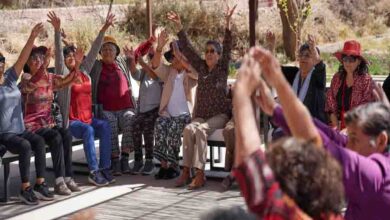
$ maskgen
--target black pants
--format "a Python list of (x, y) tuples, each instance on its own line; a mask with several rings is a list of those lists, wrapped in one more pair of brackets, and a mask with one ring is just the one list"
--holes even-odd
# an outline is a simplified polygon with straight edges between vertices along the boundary
[(130, 131), (133, 139), (133, 144), (131, 148), (131, 152), (133, 151), (135, 152), (134, 156), (136, 161), (141, 161), (143, 157), (142, 148), (142, 134), (144, 138), (145, 148), (145, 159), (153, 159), (154, 137), (154, 128), (156, 120), (158, 117), (158, 113), (159, 107), (150, 111), (143, 113), (139, 113), (135, 116), (133, 126), (130, 127)]
[(36, 174), (37, 178), (44, 178), (45, 170), (46, 166), (45, 147), (45, 143), (43, 138), (31, 132), (26, 131), (23, 133), (18, 135), (16, 134), (0, 134), (0, 143), (4, 145), (8, 151), (14, 154), (19, 154), (19, 167), (22, 183), (26, 183), (29, 182), (30, 167), (31, 151), (33, 151), (35, 155), (35, 162)]
[(54, 170), (56, 178), (61, 177), (73, 177), (72, 164), (72, 136), (69, 130), (63, 128), (55, 127), (53, 128), (44, 128), (40, 129), (35, 133), (44, 138), (45, 142), (49, 146), (52, 157), (53, 165)]

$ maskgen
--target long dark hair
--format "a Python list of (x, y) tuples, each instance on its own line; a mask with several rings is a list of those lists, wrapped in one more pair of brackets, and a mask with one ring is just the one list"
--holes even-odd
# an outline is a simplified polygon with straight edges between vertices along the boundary
[[(361, 62), (360, 63), (358, 67), (356, 68), (355, 73), (359, 75), (363, 75), (368, 73), (369, 69), (368, 68), (368, 64), (363, 60), (359, 58), (356, 59), (360, 59)], [(341, 64), (339, 67), (339, 72), (343, 78), (344, 77), (345, 77), (347, 73), (342, 63)]]

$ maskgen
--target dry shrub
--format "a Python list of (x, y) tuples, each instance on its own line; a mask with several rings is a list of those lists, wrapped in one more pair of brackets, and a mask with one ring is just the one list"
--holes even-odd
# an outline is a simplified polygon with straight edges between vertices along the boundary
[(358, 36), (371, 35), (376, 35), (384, 33), (390, 25), (390, 1), (386, 0), (328, 0), (329, 7), (336, 15), (340, 17), (342, 21), (346, 23), (355, 28)]
[[(223, 12), (224, 12), (223, 4), (215, 5), (215, 7), (203, 7), (199, 5), (197, 1), (192, 1), (188, 0), (182, 1), (164, 0), (166, 1), (155, 1), (154, 5), (153, 18), (155, 24), (159, 26), (164, 26), (173, 35), (175, 35), (172, 27), (172, 23), (166, 19), (166, 14), (170, 11), (175, 11), (179, 13), (184, 27), (195, 48), (197, 48), (201, 52), (207, 40), (214, 39), (222, 42), (224, 34), (224, 25), (225, 25)], [(147, 38), (147, 33), (146, 8), (145, 1), (138, 0), (135, 4), (128, 7), (125, 20), (120, 25), (121, 29), (133, 35), (132, 41), (141, 41)], [(235, 42), (234, 43), (234, 49), (237, 54), (244, 48), (248, 47), (249, 34), (248, 29), (246, 15), (235, 15), (233, 30)], [(244, 20), (246, 22), (240, 22)]]

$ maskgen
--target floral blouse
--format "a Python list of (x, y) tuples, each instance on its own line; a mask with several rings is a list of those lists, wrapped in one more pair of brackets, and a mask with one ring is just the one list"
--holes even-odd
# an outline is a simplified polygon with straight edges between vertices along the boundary
[(73, 72), (65, 77), (51, 73), (48, 73), (45, 69), (41, 68), (37, 73), (33, 75), (26, 73), (23, 74), (22, 79), (20, 85), (20, 89), (22, 93), (24, 110), (24, 122), (27, 130), (34, 132), (42, 128), (51, 128), (55, 126), (55, 121), (51, 113), (51, 107), (54, 97), (54, 91), (59, 90), (66, 87), (70, 85), (74, 79), (75, 73)]
[[(351, 93), (349, 109), (352, 109), (358, 106), (375, 100), (373, 95), (374, 85), (373, 78), (372, 80), (371, 76), (367, 73), (361, 75), (357, 74), (354, 74), (353, 79), (352, 93)], [(336, 73), (332, 79), (330, 88), (327, 92), (327, 98), (326, 102), (325, 111), (331, 114), (333, 113), (339, 115), (342, 107), (338, 105), (337, 99), (337, 95), (339, 91), (342, 87), (345, 80), (340, 73)]]

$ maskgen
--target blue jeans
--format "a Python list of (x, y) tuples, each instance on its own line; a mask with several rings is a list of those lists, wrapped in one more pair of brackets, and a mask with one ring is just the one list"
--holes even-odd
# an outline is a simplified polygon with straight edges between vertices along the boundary
[[(83, 139), (84, 144), (84, 150), (90, 171), (95, 171), (99, 169), (107, 169), (110, 167), (111, 157), (111, 129), (109, 124), (107, 121), (93, 118), (91, 124), (87, 124), (80, 121), (70, 121), (70, 125), (69, 128), (73, 136), (80, 139)], [(99, 166), (98, 168), (96, 153), (95, 144), (94, 140), (95, 136), (99, 138), (100, 158)]]

